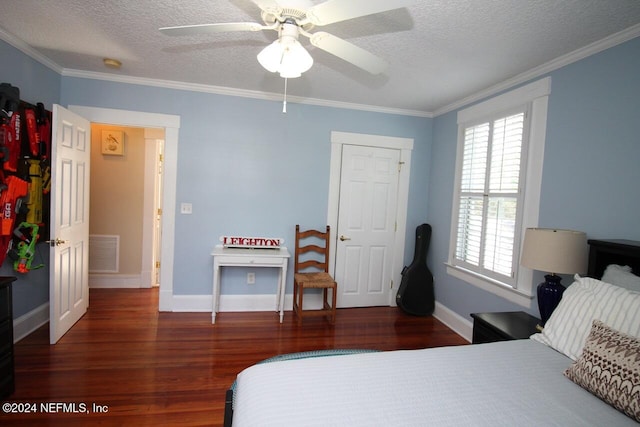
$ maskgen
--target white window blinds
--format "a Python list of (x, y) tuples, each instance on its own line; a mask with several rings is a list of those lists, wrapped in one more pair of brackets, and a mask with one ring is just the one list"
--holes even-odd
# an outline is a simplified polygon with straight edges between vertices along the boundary
[(519, 228), (521, 197), (521, 181), (525, 138), (526, 114), (524, 110), (463, 128), (462, 164), (458, 192), (457, 232), (454, 263), (513, 286), (514, 269), (517, 262), (516, 239), (516, 232)]

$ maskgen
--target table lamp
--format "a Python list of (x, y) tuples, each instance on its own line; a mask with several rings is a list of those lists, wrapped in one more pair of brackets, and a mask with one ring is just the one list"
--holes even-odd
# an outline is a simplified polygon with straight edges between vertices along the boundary
[(585, 233), (579, 231), (538, 228), (527, 228), (525, 233), (521, 263), (525, 267), (546, 272), (545, 281), (539, 284), (537, 288), (537, 296), (541, 319), (541, 327), (545, 324), (560, 301), (565, 288), (561, 283), (561, 278), (556, 274), (584, 274), (587, 270), (588, 247)]

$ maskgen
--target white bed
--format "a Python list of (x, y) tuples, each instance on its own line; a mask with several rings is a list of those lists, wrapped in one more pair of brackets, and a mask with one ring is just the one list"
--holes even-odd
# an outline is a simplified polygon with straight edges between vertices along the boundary
[[(253, 365), (238, 374), (233, 401), (233, 426), (351, 426), (638, 426), (640, 419), (640, 287), (635, 291), (593, 279), (576, 276), (576, 280), (567, 290), (560, 304), (547, 323), (543, 333), (534, 335), (531, 339), (452, 347), (307, 358)], [(613, 363), (614, 368), (621, 366), (622, 371), (607, 368)], [(640, 286), (640, 279), (635, 276), (632, 280)]]
[(233, 426), (435, 426), (627, 426), (638, 426), (636, 422), (568, 380), (561, 373), (572, 363), (569, 358), (531, 339), (487, 344), (313, 358), (254, 365), (238, 375), (234, 405)]

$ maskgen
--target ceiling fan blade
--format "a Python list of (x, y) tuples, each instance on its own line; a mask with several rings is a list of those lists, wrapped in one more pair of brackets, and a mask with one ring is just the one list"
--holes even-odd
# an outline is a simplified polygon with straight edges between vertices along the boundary
[(372, 74), (379, 74), (387, 68), (388, 64), (386, 61), (371, 53), (349, 42), (325, 32), (315, 32), (310, 38), (311, 44), (325, 51), (357, 66)]
[(418, 0), (351, 0), (347, 1), (341, 0), (328, 0), (309, 9), (306, 13), (306, 18), (312, 23), (317, 26), (326, 25), (350, 19), (400, 8), (416, 3)]
[(220, 32), (243, 31), (257, 31), (265, 29), (269, 29), (272, 28), (258, 23), (246, 22), (240, 23), (226, 23), (208, 24), (190, 25), (169, 27), (165, 27), (158, 29), (164, 34), (171, 36), (182, 36), (195, 35)]

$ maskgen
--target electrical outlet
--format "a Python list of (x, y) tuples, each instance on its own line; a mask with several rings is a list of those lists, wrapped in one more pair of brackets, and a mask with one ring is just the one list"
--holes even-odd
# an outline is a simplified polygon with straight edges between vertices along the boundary
[(192, 214), (192, 204), (190, 203), (181, 203), (181, 214)]
[(247, 273), (247, 284), (255, 284), (255, 273)]

